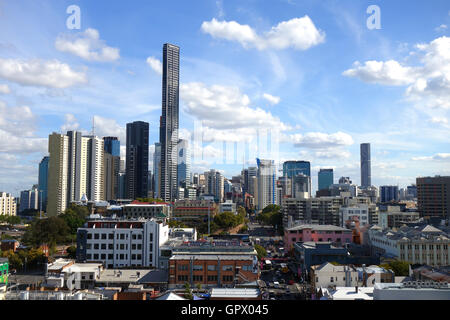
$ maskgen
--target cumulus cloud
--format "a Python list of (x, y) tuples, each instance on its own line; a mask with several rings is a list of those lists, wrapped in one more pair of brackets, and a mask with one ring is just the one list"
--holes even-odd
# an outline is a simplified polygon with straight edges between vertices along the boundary
[(0, 78), (1, 78), (24, 85), (31, 86), (38, 86), (50, 88), (66, 88), (87, 83), (87, 78), (84, 72), (77, 72), (72, 70), (70, 66), (57, 60), (48, 60), (50, 61), (35, 60), (4, 59), (0, 58)]
[(263, 98), (267, 100), (270, 104), (275, 105), (280, 103), (281, 99), (280, 97), (275, 96), (265, 93), (263, 94)]
[(160, 60), (154, 57), (148, 57), (146, 61), (147, 63), (151, 68), (153, 70), (160, 75), (162, 75), (162, 68), (163, 68), (162, 64)]
[(61, 127), (61, 131), (64, 133), (68, 131), (75, 130), (76, 130), (79, 128), (79, 124), (77, 121), (76, 117), (72, 114), (66, 114), (65, 117), (65, 122)]
[(358, 61), (354, 63), (353, 68), (345, 71), (343, 75), (357, 78), (365, 82), (372, 83), (376, 83), (386, 85), (401, 86), (410, 84), (414, 82), (415, 73), (413, 68), (401, 66), (397, 61), (390, 60), (386, 62), (378, 61), (366, 61), (363, 65)]
[(439, 25), (441, 26), (435, 28), (435, 31), (438, 32), (442, 32), (448, 29), (448, 26), (444, 24)]
[(242, 25), (235, 21), (219, 21), (214, 18), (210, 21), (206, 21), (202, 23), (201, 30), (205, 33), (209, 34), (214, 38), (223, 39), (240, 43), (245, 48), (255, 48), (259, 50), (273, 49), (280, 50), (291, 48), (298, 50), (306, 50), (325, 41), (325, 33), (317, 28), (309, 17), (306, 15), (301, 18), (295, 18), (288, 21), (284, 21), (273, 27), (268, 31), (260, 35), (249, 25)]
[(355, 63), (353, 68), (345, 71), (343, 75), (356, 78), (369, 83), (377, 83), (385, 85), (407, 86), (405, 95), (410, 101), (415, 102), (418, 106), (428, 108), (437, 108), (446, 110), (450, 110), (450, 38), (444, 36), (433, 40), (429, 43), (423, 43), (415, 45), (414, 55), (418, 56), (421, 65), (415, 66), (405, 66), (394, 60), (385, 62), (373, 61), (368, 61), (363, 65), (358, 62)]
[(62, 52), (70, 53), (89, 61), (104, 62), (111, 62), (120, 58), (119, 49), (107, 46), (104, 41), (100, 39), (99, 32), (95, 29), (90, 28), (82, 32), (72, 35), (59, 35), (55, 42), (56, 49)]
[(35, 152), (44, 152), (47, 147), (47, 139), (43, 139), (35, 137), (34, 133), (36, 129), (36, 117), (28, 106), (10, 107), (0, 100), (0, 152), (9, 153), (21, 153), (25, 154)]
[(5, 84), (4, 85), (0, 85), (0, 94), (9, 94), (11, 92), (9, 86)]
[(312, 132), (304, 134), (294, 134), (290, 136), (292, 141), (296, 147), (302, 147), (314, 149), (323, 149), (339, 147), (349, 146), (354, 143), (353, 138), (348, 134), (341, 132), (330, 134), (318, 132)]
[(412, 160), (415, 161), (450, 161), (450, 153), (439, 153), (431, 156), (413, 157)]
[(202, 122), (205, 127), (218, 130), (226, 130), (225, 135), (232, 133), (231, 129), (246, 129), (269, 128), (275, 128), (281, 131), (286, 130), (290, 127), (281, 122), (281, 120), (270, 113), (260, 108), (254, 108), (250, 106), (251, 102), (248, 96), (242, 93), (239, 88), (218, 85), (208, 86), (199, 82), (181, 84), (180, 88), (181, 98), (184, 102), (186, 107), (186, 112)]

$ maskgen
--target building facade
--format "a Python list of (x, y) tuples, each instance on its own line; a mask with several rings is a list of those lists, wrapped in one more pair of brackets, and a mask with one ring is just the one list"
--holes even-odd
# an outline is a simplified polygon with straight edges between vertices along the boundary
[(48, 192), (48, 180), (49, 160), (50, 160), (48, 156), (44, 156), (39, 164), (38, 183), (38, 187), (40, 199), (40, 203), (42, 203), (42, 208), (45, 212), (46, 209)]
[(0, 215), (9, 216), (16, 216), (17, 214), (17, 204), (15, 199), (11, 194), (4, 192), (0, 192)]
[(126, 197), (129, 199), (135, 199), (140, 197), (144, 198), (148, 196), (148, 176), (149, 154), (149, 125), (147, 122), (137, 121), (132, 123), (127, 123), (126, 146)]
[(334, 185), (334, 176), (333, 169), (320, 169), (319, 173), (318, 174), (318, 190), (327, 190), (333, 183)]
[(180, 47), (166, 43), (163, 47), (163, 53), (162, 92), (162, 114), (160, 128), (161, 160), (161, 175), (160, 179), (161, 198), (165, 201), (172, 201), (176, 199), (177, 195), (177, 174), (178, 154), (177, 150), (179, 123), (179, 92), (180, 70)]
[(372, 185), (371, 180), (371, 154), (370, 143), (364, 143), (360, 145), (360, 147), (361, 179), (361, 186), (364, 187), (369, 187)]
[(169, 227), (163, 223), (153, 220), (132, 220), (107, 219), (103, 220), (94, 220), (88, 221), (86, 226), (77, 230), (77, 261), (82, 262), (101, 262), (109, 269), (123, 267), (159, 267), (160, 245), (166, 242), (169, 236)]
[(441, 217), (444, 219), (449, 219), (450, 215), (450, 176), (437, 176), (435, 177), (422, 177), (416, 179), (417, 192), (418, 208), (421, 217)]

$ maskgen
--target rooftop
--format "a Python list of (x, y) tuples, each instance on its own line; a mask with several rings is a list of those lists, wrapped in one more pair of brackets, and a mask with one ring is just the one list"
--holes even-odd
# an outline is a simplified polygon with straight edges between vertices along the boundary
[(259, 289), (245, 288), (213, 288), (211, 292), (211, 298), (258, 298), (261, 293)]
[(141, 281), (147, 274), (151, 272), (151, 270), (137, 270), (139, 269), (122, 270), (108, 269), (103, 271), (100, 275), (98, 282), (105, 283), (111, 283), (109, 284), (118, 283), (122, 283), (126, 282), (137, 283)]
[(170, 260), (213, 260), (215, 261), (220, 259), (221, 261), (230, 260), (248, 260), (253, 261), (253, 255), (233, 254), (226, 253), (222, 253), (218, 252), (217, 254), (180, 254), (174, 253)]
[(324, 293), (325, 300), (329, 299), (334, 300), (373, 300), (373, 293), (374, 287), (357, 287), (359, 288), (351, 287), (337, 287), (332, 290), (324, 289), (326, 288), (321, 288)]
[(344, 228), (332, 225), (326, 225), (308, 224), (301, 224), (303, 225), (298, 225), (287, 229), (288, 231), (301, 230), (307, 229), (311, 229), (315, 231), (346, 231), (350, 232), (352, 231), (345, 228)]

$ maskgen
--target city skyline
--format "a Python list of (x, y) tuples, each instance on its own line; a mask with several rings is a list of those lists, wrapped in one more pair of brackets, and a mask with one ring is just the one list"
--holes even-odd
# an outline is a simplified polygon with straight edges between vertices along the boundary
[[(185, 27), (183, 31), (162, 21), (153, 10), (137, 10), (122, 4), (108, 3), (108, 7), (124, 9), (123, 22), (114, 29), (108, 21), (118, 20), (98, 9), (107, 2), (91, 3), (79, 0), (82, 16), (81, 30), (67, 30), (66, 25), (68, 1), (48, 3), (42, 9), (20, 12), (21, 4), (1, 3), (0, 11), (9, 13), (0, 22), (0, 27), (7, 31), (0, 44), (0, 107), (3, 114), (0, 128), (3, 138), (0, 144), (0, 190), (16, 195), (37, 183), (39, 163), (47, 153), (49, 133), (76, 130), (88, 136), (93, 117), (97, 136), (117, 136), (121, 142), (121, 154), (124, 159), (126, 122), (143, 121), (150, 123), (150, 146), (159, 141), (162, 63), (161, 44), (169, 42), (182, 47), (180, 75), (180, 138), (191, 138), (195, 133), (195, 123), (202, 121), (201, 131), (206, 137), (202, 159), (193, 144), (192, 172), (202, 173), (214, 168), (228, 177), (239, 174), (243, 166), (241, 154), (228, 157), (222, 151), (232, 149), (235, 141), (240, 151), (245, 142), (254, 147), (258, 130), (272, 128), (272, 139), (277, 138), (278, 156), (260, 155), (261, 159), (310, 161), (313, 192), (317, 187), (317, 174), (320, 168), (333, 168), (335, 177), (348, 176), (357, 184), (360, 180), (359, 144), (371, 143), (372, 185), (398, 185), (402, 187), (415, 183), (416, 176), (449, 175), (448, 113), (447, 105), (440, 103), (447, 97), (437, 89), (445, 84), (445, 77), (450, 61), (443, 50), (450, 40), (443, 25), (450, 23), (450, 16), (443, 0), (435, 5), (447, 10), (428, 10), (421, 4), (402, 2), (382, 5), (382, 30), (367, 30), (366, 25), (365, 2), (339, 7), (330, 0), (321, 4), (272, 2), (273, 10), (266, 11), (266, 4), (248, 6), (245, 10), (235, 2), (203, 3), (198, 13), (179, 18)], [(152, 36), (149, 42), (144, 36), (145, 31), (126, 22), (132, 16), (142, 19), (147, 15), (152, 17), (146, 26)], [(313, 33), (289, 38), (289, 29), (300, 25), (309, 26)], [(169, 13), (174, 4), (154, 4), (161, 17)], [(329, 52), (334, 51), (346, 57), (332, 66)], [(435, 86), (421, 87), (411, 78), (421, 77)], [(425, 25), (415, 26), (409, 17), (424, 16)], [(285, 44), (282, 48), (274, 45), (267, 30), (272, 30), (272, 35)], [(436, 65), (443, 65), (443, 76), (431, 76)], [(51, 71), (54, 66), (52, 82), (37, 75)], [(245, 167), (256, 166), (256, 157), (249, 157)], [(8, 69), (12, 65), (21, 66), (27, 73)], [(17, 25), (19, 12), (24, 15), (24, 26)], [(189, 5), (181, 4), (180, 10), (194, 11)], [(149, 168), (153, 168), (151, 148)], [(30, 1), (26, 3), (31, 9), (36, 5)], [(127, 39), (133, 32), (133, 42)], [(141, 9), (150, 5), (142, 2)], [(355, 49), (351, 55), (347, 47)]]

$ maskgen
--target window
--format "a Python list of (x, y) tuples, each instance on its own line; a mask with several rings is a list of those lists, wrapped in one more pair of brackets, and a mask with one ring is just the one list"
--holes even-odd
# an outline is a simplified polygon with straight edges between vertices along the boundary
[(196, 282), (202, 282), (203, 280), (203, 276), (201, 275), (193, 275), (193, 281)]
[(136, 250), (136, 244), (132, 244), (132, 250)]
[(114, 236), (113, 232), (112, 234), (111, 232), (108, 236), (108, 239), (113, 240)]
[(153, 240), (153, 233), (150, 233), (150, 242), (154, 241)]
[(193, 270), (196, 271), (203, 271), (203, 265), (193, 265)]
[(227, 276), (223, 276), (222, 280), (224, 281), (222, 282), (232, 282), (233, 280), (233, 276), (231, 276), (225, 275)]
[(132, 254), (131, 258), (132, 260), (136, 260), (136, 255), (134, 254)]
[(101, 244), (101, 248), (102, 250), (106, 250), (106, 244)]
[(87, 235), (87, 239), (92, 239), (92, 234), (90, 233), (88, 234)]
[(97, 250), (99, 249), (99, 244), (94, 244), (94, 249)]
[(222, 268), (223, 271), (233, 271), (233, 266), (231, 265), (224, 265)]
[(190, 267), (186, 264), (182, 264), (178, 265), (178, 270), (181, 271), (188, 271), (188, 267)]
[(216, 275), (208, 275), (207, 280), (208, 278), (208, 282), (217, 282), (218, 280), (218, 276)]
[(113, 250), (113, 244), (109, 244), (108, 247), (109, 250)]
[(93, 258), (95, 259), (93, 260), (98, 260), (99, 259), (99, 255), (98, 254), (94, 254)]
[(99, 234), (97, 233), (94, 234), (94, 239), (98, 240), (99, 238)]
[(333, 283), (334, 282), (334, 278), (332, 277), (330, 277), (330, 282)]
[(113, 254), (108, 254), (108, 260), (112, 260), (113, 258)]
[(120, 234), (120, 240), (124, 240), (125, 238), (125, 234)]
[(101, 254), (101, 259), (104, 260), (106, 259), (106, 254)]
[(101, 236), (102, 241), (103, 240), (106, 240), (107, 238), (107, 236), (104, 232)]
[(120, 260), (123, 260), (124, 258), (124, 254), (120, 254)]
[(178, 281), (180, 282), (184, 282), (188, 281), (188, 276), (186, 275), (178, 275)]
[(136, 234), (133, 234), (132, 237), (133, 240), (136, 240), (137, 236)]
[(140, 244), (138, 244), (137, 247), (138, 250), (141, 250), (142, 249), (142, 245)]
[(216, 271), (217, 269), (217, 265), (208, 265), (207, 268), (208, 271)]

